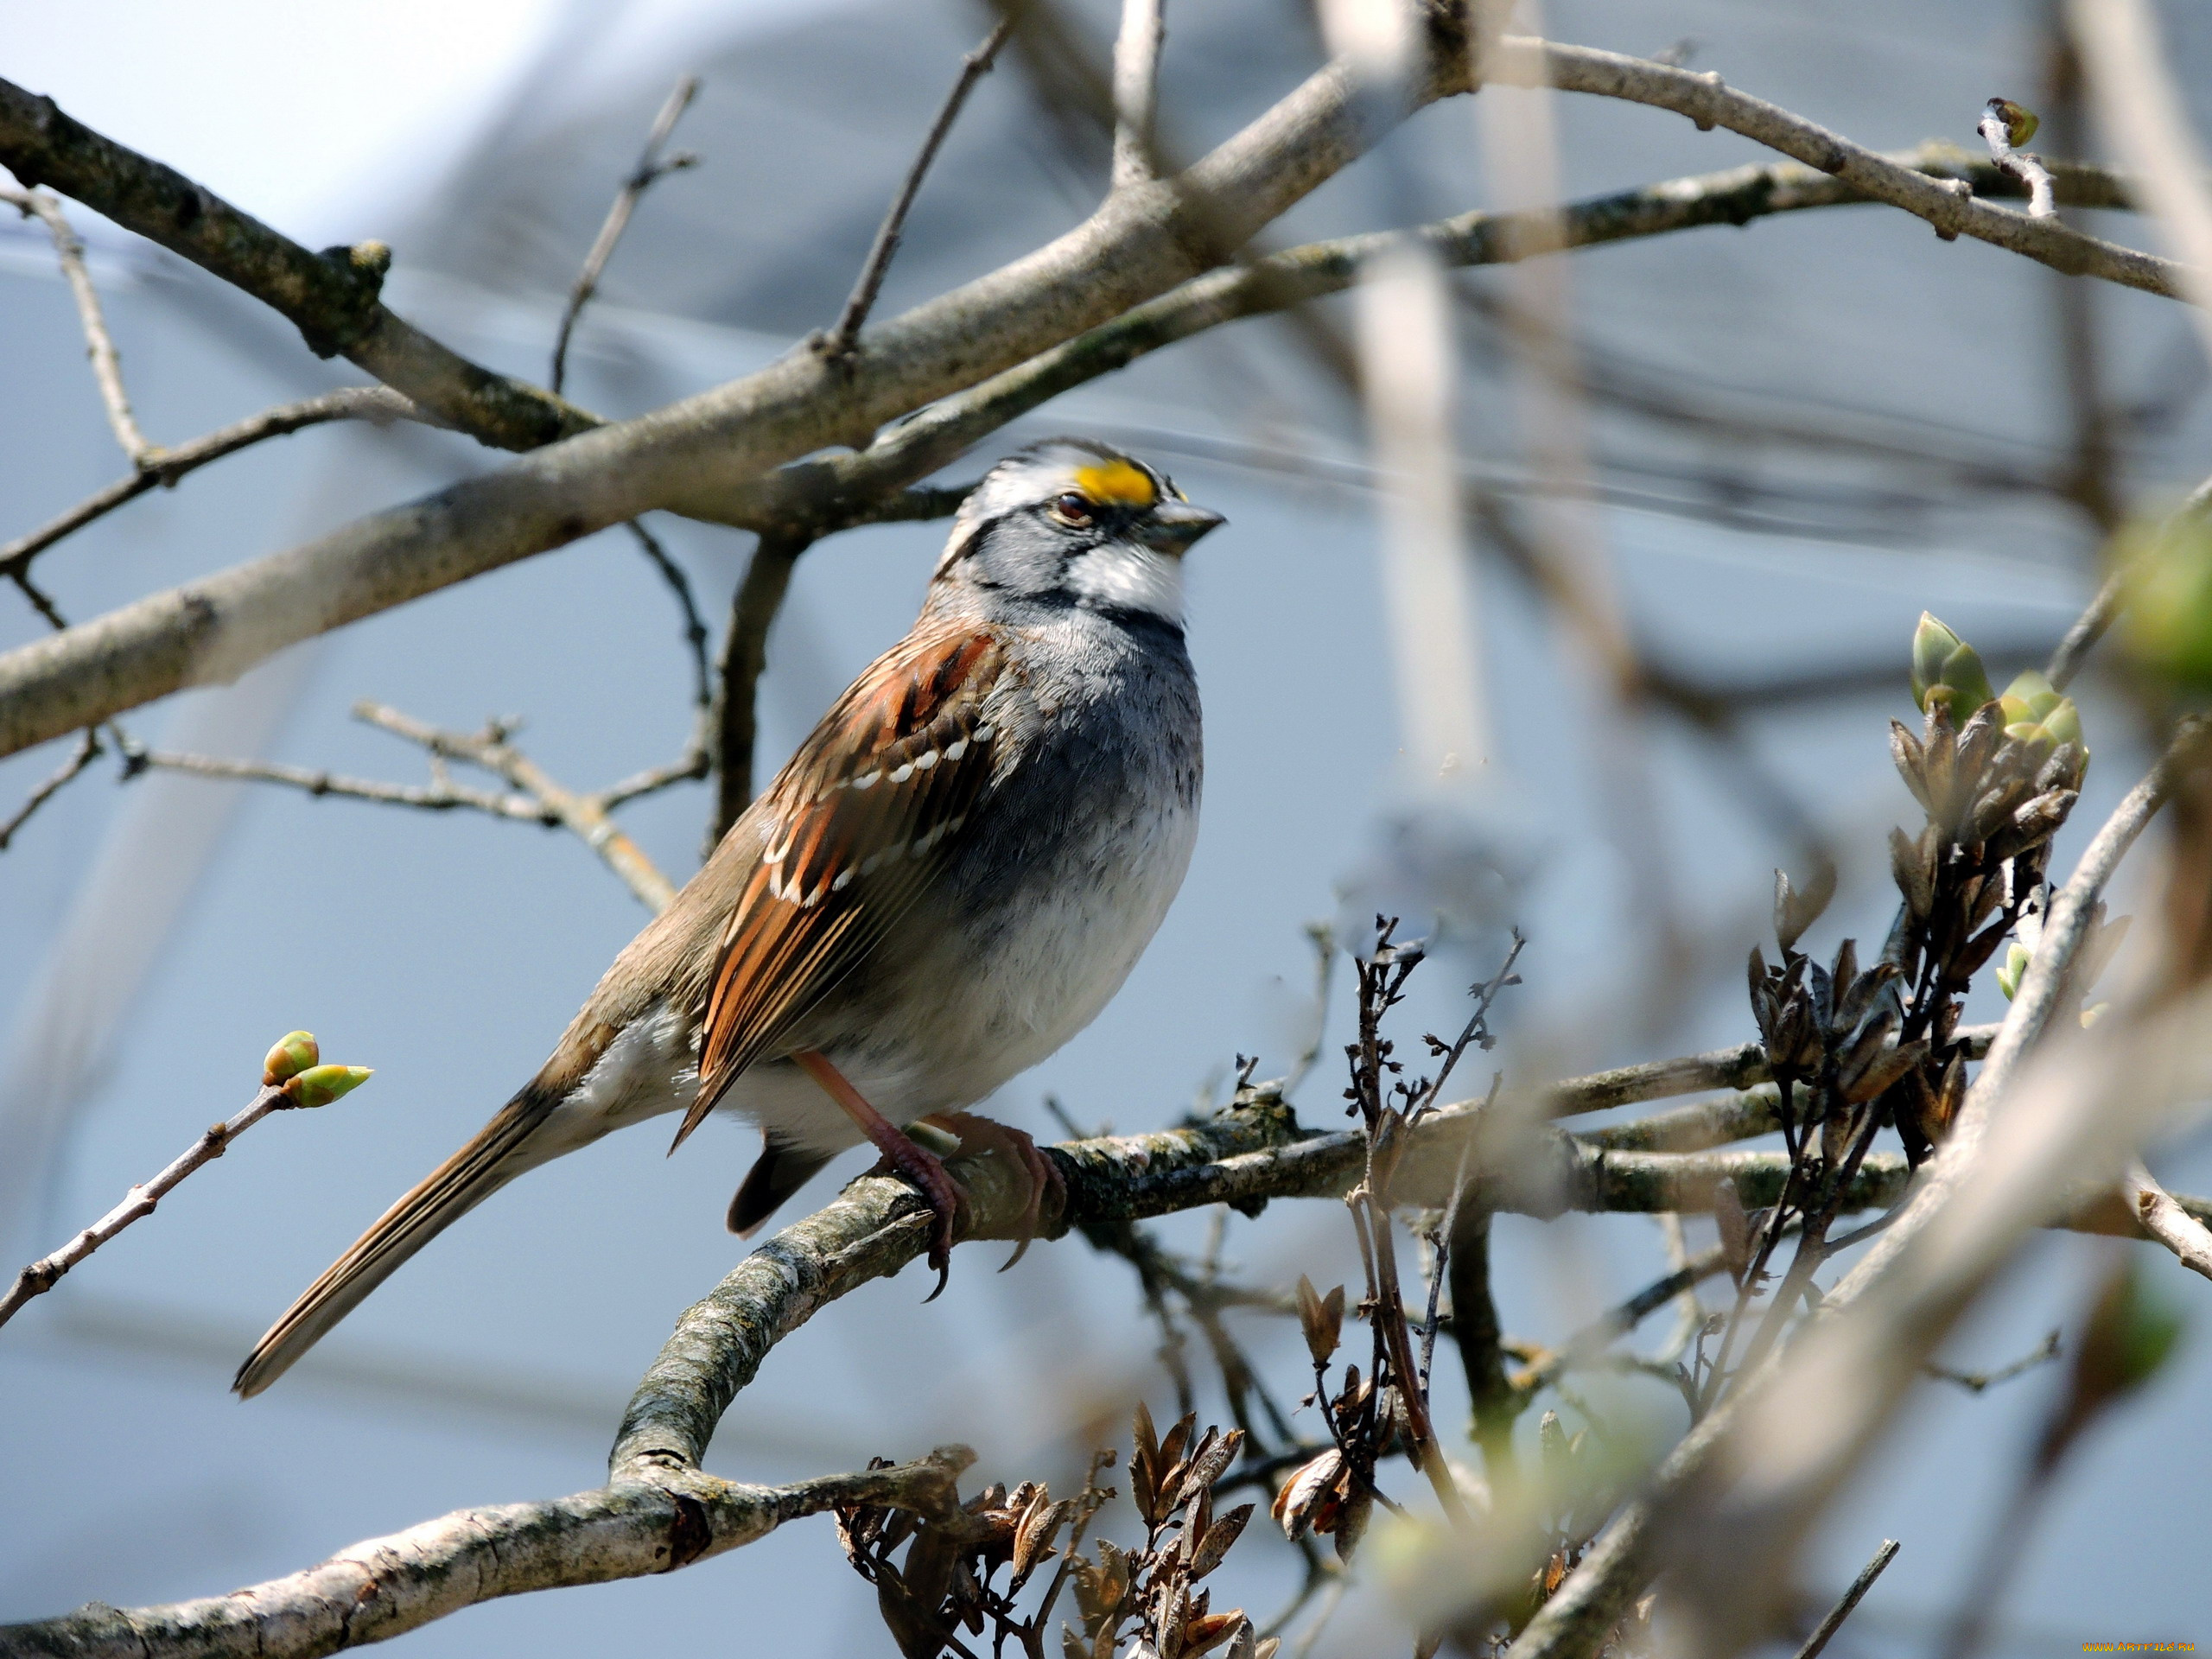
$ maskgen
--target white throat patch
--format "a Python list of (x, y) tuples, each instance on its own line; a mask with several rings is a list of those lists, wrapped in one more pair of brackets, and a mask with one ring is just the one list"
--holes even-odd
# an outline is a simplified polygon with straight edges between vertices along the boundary
[(1184, 618), (1184, 588), (1180, 561), (1133, 543), (1115, 542), (1092, 548), (1071, 560), (1066, 568), (1066, 585), (1079, 597), (1117, 608), (1141, 611), (1180, 626)]

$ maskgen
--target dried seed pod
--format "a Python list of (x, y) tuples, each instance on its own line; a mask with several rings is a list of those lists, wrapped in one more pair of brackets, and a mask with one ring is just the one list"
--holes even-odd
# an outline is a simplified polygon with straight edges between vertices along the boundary
[(1374, 1494), (1363, 1487), (1347, 1495), (1335, 1523), (1334, 1550), (1340, 1561), (1349, 1563), (1367, 1528), (1374, 1505)]
[(1893, 828), (1890, 834), (1894, 879), (1911, 917), (1916, 919), (1926, 917), (1933, 907), (1932, 874), (1929, 868), (1930, 861), (1923, 855), (1924, 836), (1918, 839), (1909, 837), (1902, 829)]
[(1241, 1429), (1232, 1428), (1217, 1435), (1210, 1429), (1207, 1438), (1193, 1453), (1178, 1489), (1176, 1502), (1186, 1503), (1209, 1490), (1228, 1467), (1242, 1446), (1245, 1436)]
[(1930, 1050), (1925, 1039), (1878, 1050), (1848, 1083), (1840, 1080), (1839, 1087), (1851, 1103), (1859, 1104), (1880, 1096), (1901, 1077), (1923, 1063)]
[(1280, 1489), (1271, 1506), (1271, 1515), (1293, 1542), (1310, 1530), (1326, 1534), (1335, 1529), (1343, 1508), (1342, 1487), (1350, 1471), (1340, 1452), (1331, 1446), (1292, 1473)]
[(1256, 1507), (1249, 1502), (1224, 1514), (1206, 1528), (1191, 1560), (1190, 1576), (1194, 1582), (1202, 1580), (1217, 1568), (1241, 1535)]
[(1339, 1344), (1345, 1299), (1344, 1287), (1338, 1285), (1325, 1297), (1317, 1293), (1307, 1277), (1301, 1274), (1295, 1292), (1301, 1329), (1315, 1366), (1325, 1365)]
[(1240, 1630), (1249, 1630), (1250, 1627), (1242, 1609), (1238, 1608), (1221, 1614), (1209, 1614), (1192, 1618), (1185, 1630), (1181, 1651), (1184, 1659), (1193, 1659), (1235, 1637)]

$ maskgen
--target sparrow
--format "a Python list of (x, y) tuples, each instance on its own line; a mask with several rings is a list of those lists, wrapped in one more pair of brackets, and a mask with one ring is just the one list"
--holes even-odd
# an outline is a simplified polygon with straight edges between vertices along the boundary
[(962, 1194), (937, 1155), (906, 1131), (918, 1122), (1009, 1151), (1030, 1175), (1029, 1229), (1055, 1173), (1028, 1136), (965, 1111), (1060, 1047), (1096, 1017), (1125, 981), (1180, 887), (1195, 841), (1202, 778), (1201, 707), (1183, 632), (1182, 556), (1223, 518), (1191, 504), (1160, 471), (1101, 443), (1063, 438), (1033, 445), (995, 465), (960, 507), (913, 628), (848, 688), (671, 905), (617, 957), (539, 1071), (465, 1146), (395, 1204), (270, 1328), (232, 1385), (245, 1397), (262, 1392), (397, 1268), (458, 1218), (524, 1172), (645, 1119), (681, 1112), (671, 1152), (718, 1106), (758, 1125), (764, 1147), (729, 1206), (730, 1230), (749, 1236), (830, 1158), (866, 1141), (925, 1194), (934, 1218), (929, 1258), (943, 1287)]

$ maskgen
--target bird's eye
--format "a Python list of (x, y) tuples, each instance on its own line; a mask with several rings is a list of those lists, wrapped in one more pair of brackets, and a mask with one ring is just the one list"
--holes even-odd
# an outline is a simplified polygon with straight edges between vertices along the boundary
[(1071, 492), (1059, 495), (1052, 504), (1052, 512), (1062, 522), (1073, 526), (1086, 526), (1092, 523), (1094, 516), (1093, 505), (1084, 494)]

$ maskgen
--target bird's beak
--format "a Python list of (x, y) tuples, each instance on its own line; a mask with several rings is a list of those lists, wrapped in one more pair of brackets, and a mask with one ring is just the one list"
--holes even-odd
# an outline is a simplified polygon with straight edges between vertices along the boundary
[(1154, 550), (1180, 557), (1204, 535), (1226, 521), (1221, 514), (1183, 502), (1171, 499), (1161, 502), (1146, 515), (1137, 529), (1137, 539)]

